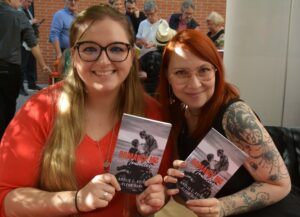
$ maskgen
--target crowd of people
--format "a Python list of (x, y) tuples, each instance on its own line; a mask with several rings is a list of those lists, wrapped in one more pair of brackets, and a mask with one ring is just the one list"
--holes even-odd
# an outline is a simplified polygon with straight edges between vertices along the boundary
[[(20, 9), (21, 0), (1, 0), (0, 5), (0, 20), (3, 26), (0, 32), (0, 200), (0, 216), (6, 217), (15, 216), (120, 216), (129, 217), (154, 215), (167, 203), (170, 197), (183, 204), (198, 216), (219, 217), (234, 215), (242, 217), (255, 216), (299, 216), (299, 197), (292, 186), (286, 166), (275, 145), (254, 111), (241, 98), (237, 88), (226, 81), (223, 62), (218, 50), (224, 47), (224, 20), (220, 14), (213, 12), (206, 19), (209, 30), (208, 34), (201, 32), (201, 27), (193, 17), (196, 9), (191, 0), (184, 0), (179, 13), (172, 14), (168, 19), (161, 18), (155, 0), (146, 0), (142, 11), (138, 8), (135, 0), (110, 0), (105, 4), (92, 5), (81, 12), (77, 12), (78, 0), (65, 0), (65, 7), (54, 14), (49, 39), (54, 47), (56, 58), (64, 60), (64, 77), (61, 81), (41, 90), (29, 98), (15, 115), (16, 101), (22, 85), (23, 68), (22, 45), (24, 41), (45, 73), (51, 73), (50, 68), (46, 65), (38, 44), (38, 35), (34, 32), (33, 25), (39, 22)], [(144, 182), (145, 190), (139, 194), (129, 194), (122, 192), (115, 176), (109, 173), (109, 166), (115, 149), (123, 112), (172, 123), (172, 129), (158, 173)], [(212, 127), (249, 155), (246, 161), (214, 198), (200, 199), (184, 201), (180, 199), (176, 185), (177, 179), (184, 176), (180, 169), (187, 166), (184, 161)], [(145, 131), (141, 131), (140, 136), (152, 144), (146, 152), (150, 154), (157, 145)], [(222, 162), (229, 161), (230, 157), (220, 149), (218, 156)], [(141, 81), (139, 77), (140, 69), (146, 72), (148, 79)], [(33, 0), (23, 0), (30, 4)], [(224, 162), (221, 167), (229, 166)]]

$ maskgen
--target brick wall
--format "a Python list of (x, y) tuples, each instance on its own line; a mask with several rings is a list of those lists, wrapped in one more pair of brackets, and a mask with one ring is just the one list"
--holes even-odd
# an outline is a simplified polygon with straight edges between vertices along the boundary
[[(35, 13), (35, 17), (40, 20), (40, 19), (45, 18), (45, 22), (41, 25), (40, 30), (40, 44), (42, 52), (47, 64), (53, 68), (53, 64), (55, 56), (54, 50), (52, 46), (48, 41), (49, 32), (53, 14), (58, 10), (64, 7), (64, 0), (34, 0)], [(226, 0), (193, 0), (196, 7), (195, 18), (200, 24), (201, 30), (206, 33), (207, 31), (205, 20), (208, 14), (213, 10), (218, 12), (225, 17), (226, 4)], [(159, 12), (162, 18), (166, 18), (165, 19), (175, 12), (179, 12), (180, 8), (181, 0), (156, 0), (159, 7)], [(83, 10), (89, 6), (94, 5), (100, 3), (105, 3), (107, 0), (80, 0), (79, 5), (79, 10)], [(47, 83), (48, 79), (47, 75), (43, 74), (38, 67), (38, 83)], [(141, 10), (143, 7), (144, 0), (138, 0), (138, 6)]]

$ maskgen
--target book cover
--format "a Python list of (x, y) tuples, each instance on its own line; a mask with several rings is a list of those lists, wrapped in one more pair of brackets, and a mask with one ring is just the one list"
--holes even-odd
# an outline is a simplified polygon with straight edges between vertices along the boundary
[(186, 158), (187, 167), (181, 170), (184, 172), (185, 176), (179, 179), (177, 183), (180, 197), (185, 200), (206, 198), (213, 197), (225, 184), (244, 162), (247, 157), (247, 154), (241, 150), (235, 145), (216, 130), (213, 127), (202, 140), (191, 154)]
[(171, 124), (163, 122), (145, 118), (127, 114), (123, 114), (122, 120), (117, 140), (117, 144), (115, 149), (110, 167), (110, 173), (115, 175), (121, 187), (121, 191), (129, 193), (140, 193), (145, 190), (144, 183), (145, 181), (157, 174), (167, 142), (171, 127)]

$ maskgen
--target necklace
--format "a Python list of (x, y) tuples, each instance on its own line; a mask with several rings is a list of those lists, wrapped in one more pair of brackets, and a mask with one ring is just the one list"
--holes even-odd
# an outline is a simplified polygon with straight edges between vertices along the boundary
[(183, 105), (183, 109), (184, 109), (186, 115), (189, 116), (198, 117), (201, 113), (201, 111), (192, 111), (187, 105)]
[[(103, 167), (104, 173), (110, 172), (109, 171), (111, 162), (110, 159), (111, 148), (114, 136), (115, 130), (115, 126), (114, 124), (110, 138), (110, 140), (108, 148), (106, 152), (106, 156), (104, 156), (103, 156), (104, 163), (103, 161)], [(101, 155), (101, 151), (99, 141), (97, 144), (100, 155)], [(105, 161), (104, 158), (104, 157), (105, 157)]]

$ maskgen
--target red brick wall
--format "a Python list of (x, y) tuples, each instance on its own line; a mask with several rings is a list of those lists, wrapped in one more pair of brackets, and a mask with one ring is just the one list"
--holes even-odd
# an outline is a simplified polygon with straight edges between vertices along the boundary
[[(52, 46), (48, 41), (49, 32), (53, 14), (58, 10), (64, 7), (64, 0), (34, 0), (35, 12), (35, 18), (40, 19), (45, 18), (45, 22), (41, 25), (40, 30), (40, 44), (42, 52), (47, 64), (53, 68), (53, 64), (55, 56), (54, 50)], [(226, 11), (226, 0), (193, 0), (196, 8), (195, 14), (195, 18), (200, 24), (201, 30), (206, 33), (207, 31), (205, 20), (208, 14), (213, 10), (218, 12), (225, 17)], [(171, 14), (175, 12), (179, 12), (182, 0), (156, 0), (159, 7), (159, 12), (162, 18), (168, 18)], [(79, 0), (79, 10), (83, 10), (89, 6), (94, 5), (100, 3), (105, 3), (107, 0)], [(47, 83), (48, 79), (47, 75), (43, 74), (38, 67), (38, 79), (39, 83)], [(139, 8), (142, 9), (143, 7), (144, 0), (137, 0)]]

